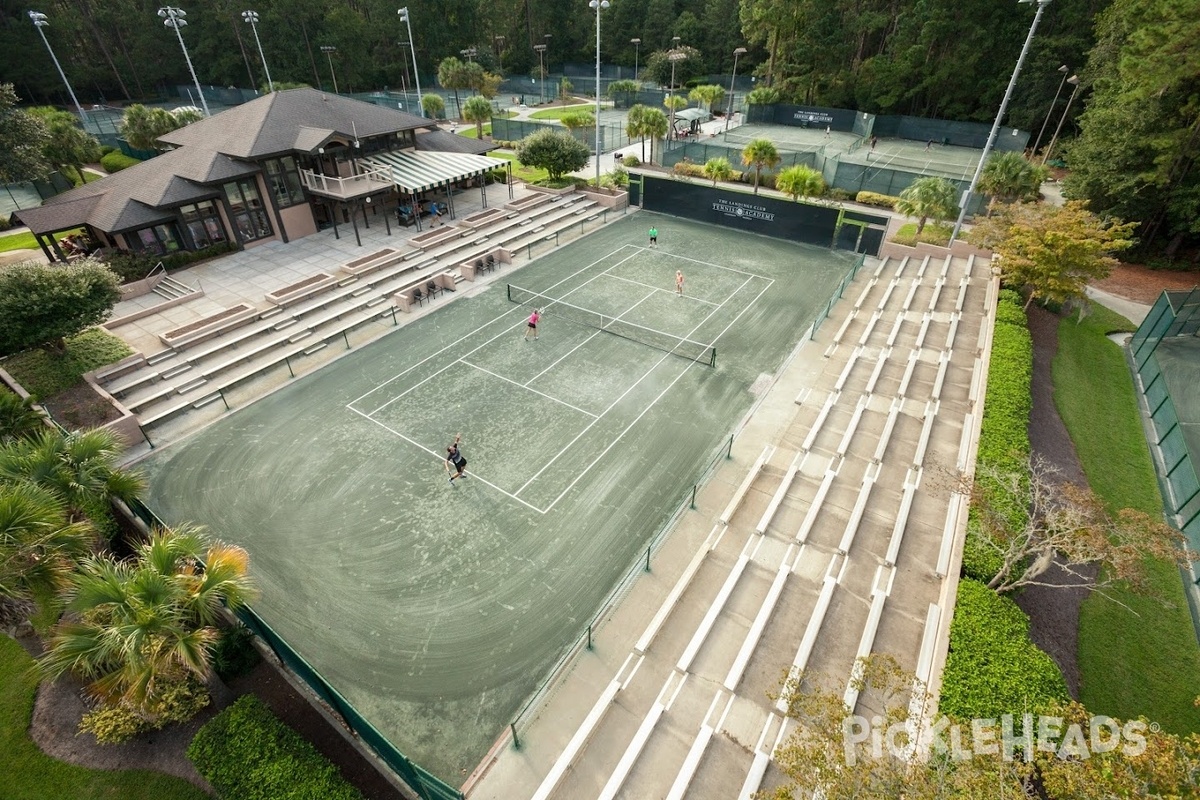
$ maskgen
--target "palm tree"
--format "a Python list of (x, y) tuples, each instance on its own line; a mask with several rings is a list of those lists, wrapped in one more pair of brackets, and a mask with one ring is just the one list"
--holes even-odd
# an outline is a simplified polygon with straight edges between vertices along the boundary
[(196, 529), (159, 530), (141, 546), (134, 561), (116, 561), (108, 557), (86, 558), (68, 596), (72, 617), (59, 623), (39, 664), (44, 674), (53, 680), (70, 671), (88, 681), (90, 690), (111, 705), (121, 705), (146, 712), (162, 700), (164, 692), (191, 678), (208, 679), (213, 649), (220, 636), (218, 624), (222, 607), (237, 609), (257, 594), (248, 575), (248, 556), (243, 549), (214, 541), (207, 543)]
[(727, 158), (721, 157), (709, 159), (704, 166), (704, 174), (713, 180), (714, 188), (719, 180), (728, 180), (732, 174), (733, 170), (731, 165)]
[(957, 212), (956, 191), (953, 184), (941, 177), (924, 177), (916, 180), (900, 193), (899, 198), (895, 206), (896, 211), (904, 215), (918, 218), (916, 234), (920, 235), (928, 219), (932, 218), (936, 221), (946, 220)]
[(1021, 153), (1010, 151), (995, 153), (990, 157), (980, 175), (979, 186), (980, 190), (989, 196), (988, 216), (997, 201), (1006, 204), (1022, 200), (1037, 200), (1041, 186), (1048, 174), (1048, 170), (1045, 166), (1031, 164)]
[(653, 162), (654, 148), (654, 141), (663, 139), (667, 135), (669, 124), (667, 116), (662, 110), (655, 108), (647, 108), (643, 118), (643, 135), (651, 138), (651, 162)]
[(25, 439), (32, 438), (34, 434), (46, 427), (46, 421), (32, 406), (32, 402), (14, 393), (0, 390), (0, 443), (12, 439)]
[(57, 429), (45, 429), (29, 440), (16, 440), (0, 445), (0, 483), (32, 483), (48, 491), (62, 503), (72, 522), (89, 516), (99, 526), (108, 516), (108, 504), (111, 499), (131, 500), (143, 490), (144, 482), (140, 474), (121, 469), (116, 466), (121, 450), (120, 442), (112, 431), (100, 429), (65, 434)]
[(819, 197), (825, 193), (826, 185), (823, 175), (818, 171), (806, 165), (795, 165), (781, 171), (776, 180), (776, 188), (790, 195), (794, 201), (800, 196), (810, 196)]
[(595, 117), (593, 113), (589, 111), (576, 111), (563, 114), (560, 120), (563, 126), (567, 128), (575, 138), (581, 138), (575, 135), (575, 131), (593, 128), (595, 125)]
[(119, 127), (122, 137), (134, 148), (146, 150), (154, 150), (158, 148), (158, 138), (187, 124), (165, 109), (148, 107), (140, 104), (135, 104), (126, 108)]
[(719, 106), (724, 98), (726, 93), (724, 88), (715, 84), (709, 84), (694, 87), (689, 94), (689, 100), (703, 103), (706, 109), (711, 113), (713, 109)]
[(491, 119), (492, 109), (491, 104), (484, 96), (477, 95), (469, 98), (463, 106), (462, 113), (464, 121), (475, 123), (477, 138), (482, 141), (483, 135), (483, 123)]
[(627, 115), (625, 132), (630, 139), (641, 138), (641, 161), (645, 162), (645, 140), (646, 134), (645, 127), (645, 118), (648, 107), (642, 104), (635, 104), (629, 110)]
[(747, 166), (753, 166), (755, 170), (754, 193), (757, 195), (761, 171), (763, 167), (773, 168), (780, 162), (781, 158), (775, 146), (769, 139), (759, 138), (753, 140), (747, 144), (742, 153), (742, 163)]
[(427, 116), (432, 119), (442, 119), (445, 112), (445, 103), (439, 94), (429, 93), (422, 96), (420, 101), (422, 109)]
[(54, 608), (58, 597), (70, 584), (70, 579), (79, 560), (89, 553), (95, 537), (92, 527), (85, 523), (72, 523), (67, 520), (66, 509), (60, 500), (44, 488), (26, 483), (0, 486), (0, 604), (34, 603), (42, 612)]
[(459, 99), (458, 90), (471, 87), (472, 75), (466, 64), (455, 57), (451, 56), (444, 59), (439, 63), (437, 71), (437, 83), (445, 89), (451, 89), (454, 93), (456, 111), (461, 115), (461, 106)]

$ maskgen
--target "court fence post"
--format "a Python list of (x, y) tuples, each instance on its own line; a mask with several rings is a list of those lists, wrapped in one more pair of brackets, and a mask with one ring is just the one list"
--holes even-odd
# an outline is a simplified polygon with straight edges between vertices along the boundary
[(514, 749), (519, 750), (521, 749), (521, 744), (516, 731), (515, 722), (510, 722), (510, 728), (512, 733)]
[(646, 554), (646, 563), (644, 571), (649, 572), (651, 571), (650, 563), (651, 553), (651, 548), (652, 547), (648, 546)]
[(352, 349), (348, 340), (348, 335), (347, 331), (343, 330), (343, 336), (347, 349)]
[(218, 389), (218, 393), (222, 400), (225, 406), (227, 411), (231, 410), (227, 400), (224, 394), (224, 389)]
[(691, 511), (696, 509), (696, 503), (697, 485), (693, 484), (691, 496), (690, 507)]
[(592, 624), (589, 624), (587, 628), (587, 642), (586, 649), (591, 650), (593, 649), (592, 638)]
[(289, 371), (290, 376), (295, 379), (295, 375), (290, 363), (290, 356), (285, 356), (285, 363)]
[(730, 435), (726, 456), (726, 459), (732, 459), (732, 448), (734, 439), (734, 435)]

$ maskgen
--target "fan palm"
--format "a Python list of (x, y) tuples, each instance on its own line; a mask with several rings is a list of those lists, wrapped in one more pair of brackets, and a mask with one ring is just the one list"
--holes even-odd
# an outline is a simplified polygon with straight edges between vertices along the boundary
[(33, 407), (29, 400), (7, 391), (0, 391), (0, 442), (12, 439), (19, 439), (30, 438), (37, 432), (46, 427), (46, 421)]
[(1021, 200), (1037, 200), (1041, 184), (1046, 178), (1048, 171), (1045, 167), (1032, 164), (1019, 152), (1002, 152), (993, 154), (988, 160), (980, 174), (979, 187), (981, 191), (989, 196), (989, 216), (995, 202), (1007, 204)]
[(936, 221), (946, 220), (957, 212), (955, 187), (948, 180), (938, 177), (924, 177), (916, 180), (900, 193), (899, 198), (895, 205), (895, 210), (904, 215), (918, 218), (917, 235), (920, 235), (928, 219), (932, 218)]
[(723, 157), (709, 159), (704, 166), (704, 174), (713, 180), (714, 188), (719, 180), (727, 180), (731, 177), (733, 170), (729, 160)]
[(781, 159), (777, 149), (769, 139), (759, 138), (753, 140), (747, 144), (742, 153), (742, 161), (744, 165), (754, 167), (755, 172), (754, 193), (757, 194), (759, 186), (760, 174), (763, 167), (772, 168), (778, 164)]
[(667, 135), (669, 124), (667, 116), (662, 110), (655, 108), (647, 108), (643, 118), (643, 135), (651, 138), (651, 163), (654, 159), (654, 141), (663, 139)]
[(490, 120), (492, 112), (491, 104), (484, 96), (476, 95), (467, 100), (462, 109), (462, 116), (465, 121), (475, 124), (476, 128), (476, 138), (482, 141), (483, 137), (483, 124)]
[(145, 710), (153, 706), (165, 690), (192, 676), (205, 680), (210, 674), (212, 653), (220, 634), (217, 624), (221, 607), (237, 608), (252, 599), (256, 593), (248, 575), (248, 557), (244, 550), (217, 542), (207, 543), (195, 528), (158, 531), (140, 548), (135, 561), (117, 562), (108, 557), (88, 558), (82, 563), (74, 588), (68, 592), (73, 619), (59, 623), (40, 662), (43, 673), (53, 679), (70, 671), (88, 681), (91, 692), (107, 701)]
[(129, 500), (136, 496), (145, 486), (140, 474), (120, 469), (116, 465), (121, 449), (119, 441), (111, 431), (101, 429), (70, 433), (47, 428), (28, 440), (16, 440), (0, 445), (0, 481), (9, 483), (28, 482), (43, 487), (63, 503), (72, 519), (77, 520), (88, 512), (106, 508), (108, 501), (114, 498)]
[(821, 172), (805, 165), (795, 165), (781, 171), (776, 180), (776, 188), (790, 195), (794, 201), (800, 196), (811, 196), (818, 197), (824, 194), (826, 189), (826, 184)]
[(67, 588), (76, 565), (90, 550), (95, 535), (87, 523), (69, 523), (63, 503), (46, 489), (27, 483), (9, 485), (0, 485), (0, 601), (32, 602), (44, 610), (52, 606), (60, 592)]

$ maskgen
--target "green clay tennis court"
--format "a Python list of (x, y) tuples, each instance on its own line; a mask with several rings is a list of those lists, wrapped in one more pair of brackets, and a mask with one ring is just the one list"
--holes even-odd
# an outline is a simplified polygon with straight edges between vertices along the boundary
[[(716, 453), (825, 304), (858, 257), (645, 213), (621, 220), (484, 286), (459, 285), (459, 297), (162, 451), (145, 461), (153, 508), (169, 522), (195, 521), (248, 549), (263, 594), (254, 609), (396, 746), (442, 779), (456, 785), (473, 769), (672, 516)], [(445, 447), (461, 431), (468, 477), (450, 485), (444, 468)], [(536, 340), (526, 340), (526, 319), (534, 305), (544, 311)], [(648, 249), (646, 231), (653, 224), (659, 229), (659, 248)], [(682, 297), (674, 290), (677, 270), (686, 276)]]

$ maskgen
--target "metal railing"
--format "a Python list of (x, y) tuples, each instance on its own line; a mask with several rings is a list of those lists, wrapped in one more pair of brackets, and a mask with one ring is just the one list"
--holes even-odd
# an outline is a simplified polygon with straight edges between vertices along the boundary
[(368, 170), (356, 175), (342, 177), (322, 175), (311, 170), (300, 170), (302, 184), (310, 191), (338, 198), (350, 198), (359, 196), (394, 185), (390, 168), (381, 167)]

